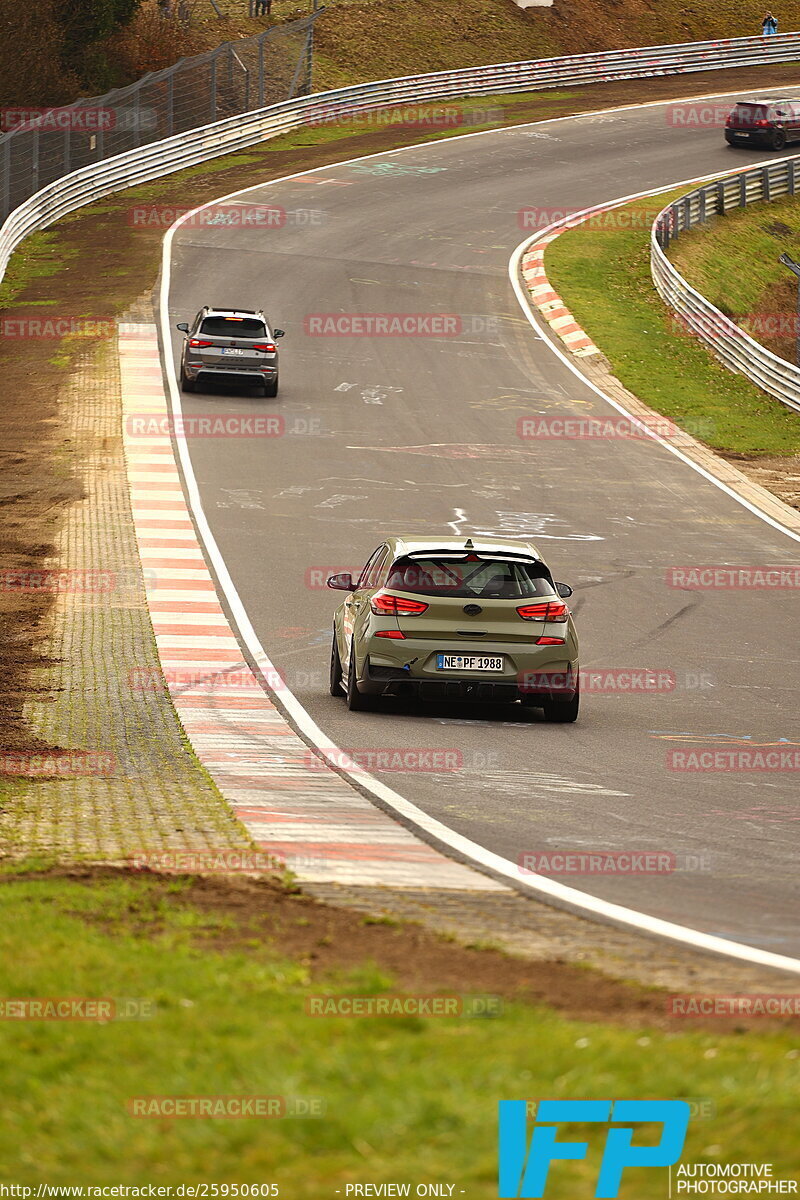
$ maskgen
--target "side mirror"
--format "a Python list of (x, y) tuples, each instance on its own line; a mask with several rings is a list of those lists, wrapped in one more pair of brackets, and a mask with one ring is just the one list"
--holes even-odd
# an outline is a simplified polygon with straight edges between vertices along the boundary
[(285, 331), (280, 329), (275, 329), (273, 332), (273, 336), (277, 339), (285, 336)]
[(355, 586), (350, 573), (341, 573), (330, 576), (327, 580), (327, 587), (337, 590), (348, 591), (353, 591)]
[(565, 599), (573, 595), (573, 591), (572, 587), (564, 583), (556, 582), (555, 586), (557, 593), (560, 597)]
[(176, 328), (181, 331), (188, 334), (190, 329), (189, 324), (185, 322), (181, 322), (176, 325)]

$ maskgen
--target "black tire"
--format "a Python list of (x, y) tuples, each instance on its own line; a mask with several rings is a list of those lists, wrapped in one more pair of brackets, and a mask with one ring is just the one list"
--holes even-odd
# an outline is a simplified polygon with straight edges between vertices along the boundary
[(350, 711), (371, 711), (374, 707), (374, 700), (372, 696), (360, 693), (356, 686), (355, 651), (351, 643), (346, 694), (347, 706)]
[(330, 668), (330, 695), (341, 698), (343, 694), (341, 686), (342, 676), (342, 666), (339, 653), (336, 634), (334, 629), (332, 641)]
[(266, 397), (274, 398), (278, 395), (279, 381), (277, 374), (273, 381), (264, 382), (264, 393)]
[(777, 130), (772, 134), (772, 148), (776, 151), (782, 151), (786, 146), (786, 135), (783, 131)]
[(570, 700), (558, 700), (551, 698), (546, 699), (542, 705), (545, 719), (549, 723), (574, 723), (578, 718), (580, 703), (580, 687), (578, 679), (576, 683), (576, 691), (574, 697)]
[(192, 393), (196, 391), (196, 381), (188, 379), (182, 371), (180, 378), (180, 387), (183, 392)]

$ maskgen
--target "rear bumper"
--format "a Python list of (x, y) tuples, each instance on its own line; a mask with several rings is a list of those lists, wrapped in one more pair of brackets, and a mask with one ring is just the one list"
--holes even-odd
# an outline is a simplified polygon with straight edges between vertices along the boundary
[(242, 368), (215, 366), (191, 366), (187, 364), (184, 368), (184, 373), (187, 379), (196, 380), (202, 378), (208, 381), (214, 379), (224, 382), (233, 382), (246, 383), (252, 385), (274, 377), (278, 371), (278, 364), (266, 365), (262, 368)]
[(491, 679), (478, 675), (452, 677), (435, 675), (415, 676), (407, 669), (373, 664), (368, 656), (365, 662), (362, 677), (357, 686), (360, 693), (400, 698), (415, 698), (434, 701), (452, 700), (472, 702), (511, 703), (523, 699), (530, 703), (554, 697), (567, 701), (575, 697), (578, 675), (577, 664), (565, 666), (549, 672), (545, 669), (522, 673), (509, 679)]
[(741, 133), (734, 130), (725, 130), (725, 139), (728, 144), (733, 145), (767, 147), (771, 146), (772, 141), (773, 131), (769, 131), (762, 133), (754, 131), (747, 134)]

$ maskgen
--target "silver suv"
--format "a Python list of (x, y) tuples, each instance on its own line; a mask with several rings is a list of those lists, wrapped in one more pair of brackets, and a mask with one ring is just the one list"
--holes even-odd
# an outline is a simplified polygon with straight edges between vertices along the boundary
[(186, 335), (180, 364), (180, 383), (183, 391), (194, 392), (199, 379), (205, 382), (215, 379), (225, 383), (240, 383), (247, 387), (262, 386), (266, 396), (274, 397), (278, 394), (279, 374), (276, 340), (284, 336), (284, 330), (271, 330), (263, 312), (254, 310), (229, 310), (204, 306), (196, 316), (191, 326), (183, 321), (176, 327)]

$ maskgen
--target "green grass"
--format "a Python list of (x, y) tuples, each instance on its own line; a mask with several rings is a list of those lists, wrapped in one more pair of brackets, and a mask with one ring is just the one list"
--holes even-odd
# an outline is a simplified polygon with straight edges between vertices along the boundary
[[(9, 308), (20, 293), (36, 279), (42, 279), (55, 275), (66, 266), (64, 249), (56, 232), (38, 232), (28, 236), (15, 251), (11, 258), (7, 269), (0, 283), (0, 311)], [(46, 300), (40, 300), (41, 305), (51, 303)]]
[[(565, 232), (547, 248), (546, 265), (551, 282), (575, 316), (610, 361), (613, 372), (625, 386), (647, 404), (685, 428), (702, 430), (701, 439), (715, 449), (732, 454), (789, 456), (800, 451), (800, 425), (795, 414), (739, 376), (727, 371), (701, 343), (672, 327), (669, 311), (655, 292), (649, 270), (649, 221), (641, 221), (632, 228), (597, 228), (587, 225)], [(674, 197), (664, 195), (647, 202), (639, 200), (626, 208), (641, 212), (643, 205), (656, 211)]]
[(795, 348), (794, 325), (797, 308), (797, 280), (777, 259), (784, 250), (796, 258), (800, 249), (800, 204), (795, 197), (769, 203), (761, 203), (730, 212), (723, 218), (714, 218), (708, 224), (681, 236), (670, 251), (670, 257), (682, 274), (722, 311), (750, 330), (759, 341), (775, 352), (794, 362)]
[[(755, 1034), (659, 1033), (565, 1020), (547, 1009), (512, 1003), (498, 1019), (324, 1019), (305, 1016), (304, 999), (319, 990), (369, 992), (385, 989), (392, 981), (368, 963), (323, 986), (311, 981), (308, 968), (251, 939), (242, 948), (222, 953), (202, 947), (209, 934), (224, 939), (229, 922), (174, 902), (185, 885), (177, 879), (167, 893), (151, 881), (118, 877), (87, 883), (52, 878), (29, 879), (18, 871), (0, 886), (1, 997), (134, 997), (153, 1004), (150, 1019), (97, 1023), (0, 1021), (0, 1153), (5, 1177), (18, 1183), (275, 1182), (287, 1198), (319, 1200), (350, 1181), (445, 1180), (484, 1200), (496, 1197), (496, 1103), (501, 1098), (582, 1097), (708, 1097), (716, 1104), (716, 1117), (691, 1124), (685, 1159), (773, 1160), (783, 1172), (799, 1164), (798, 1145), (786, 1137), (795, 1117), (797, 1092), (794, 1038), (782, 1030)], [(284, 1095), (322, 1100), (327, 1113), (320, 1119), (156, 1120), (129, 1117), (125, 1102), (136, 1095)], [(557, 1200), (592, 1194), (599, 1142), (587, 1129), (593, 1148), (589, 1162), (559, 1168), (547, 1194)], [(663, 1171), (638, 1171), (622, 1184), (621, 1200), (649, 1200), (666, 1195)]]

